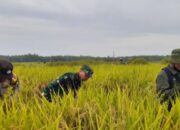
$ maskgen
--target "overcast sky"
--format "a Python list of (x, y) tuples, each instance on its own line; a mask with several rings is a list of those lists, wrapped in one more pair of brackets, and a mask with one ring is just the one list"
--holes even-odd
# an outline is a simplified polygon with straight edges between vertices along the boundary
[(180, 0), (0, 0), (0, 55), (12, 55), (34, 53), (45, 56), (50, 55), (80, 55), (103, 56), (113, 56), (113, 50), (116, 56), (145, 55), (166, 55), (170, 53), (173, 48), (180, 48)]

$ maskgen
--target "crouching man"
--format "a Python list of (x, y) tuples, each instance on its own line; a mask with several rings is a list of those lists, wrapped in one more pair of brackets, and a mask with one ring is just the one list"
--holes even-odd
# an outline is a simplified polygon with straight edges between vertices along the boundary
[(165, 103), (164, 102), (168, 103), (168, 111), (170, 111), (173, 105), (173, 103), (175, 103), (177, 96), (180, 96), (180, 49), (176, 49), (172, 51), (171, 58), (171, 62), (167, 67), (163, 68), (158, 76), (156, 81), (157, 85), (157, 91), (160, 98), (161, 103)]
[(12, 63), (8, 62), (10, 61), (4, 60), (0, 60), (0, 98), (3, 99), (5, 95), (6, 95), (9, 91), (11, 96), (12, 96), (17, 93), (20, 89), (20, 83), (18, 78), (14, 72), (13, 74), (13, 67)]
[(61, 97), (62, 97), (64, 93), (67, 94), (69, 93), (69, 90), (72, 90), (74, 94), (74, 97), (76, 97), (77, 93), (77, 91), (80, 87), (82, 82), (88, 80), (91, 76), (92, 78), (93, 72), (93, 71), (91, 67), (87, 65), (83, 65), (80, 70), (79, 72), (75, 73), (70, 73), (72, 72), (66, 73), (64, 74), (57, 79), (50, 83), (44, 90), (42, 94), (42, 96), (44, 96), (50, 103), (52, 100), (52, 96), (57, 95)]

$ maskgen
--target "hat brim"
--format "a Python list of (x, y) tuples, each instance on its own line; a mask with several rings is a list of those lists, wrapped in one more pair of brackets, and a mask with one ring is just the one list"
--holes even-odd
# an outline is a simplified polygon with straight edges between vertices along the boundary
[(87, 75), (88, 78), (91, 78), (93, 76), (91, 75)]
[(171, 58), (171, 63), (178, 64), (180, 64), (180, 59), (178, 57), (177, 59)]

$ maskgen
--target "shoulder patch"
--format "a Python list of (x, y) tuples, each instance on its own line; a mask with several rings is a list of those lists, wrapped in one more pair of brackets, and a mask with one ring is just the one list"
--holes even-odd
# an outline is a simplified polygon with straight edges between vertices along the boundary
[(57, 81), (58, 85), (60, 82), (58, 79)]
[(64, 76), (64, 79), (67, 79), (68, 77), (69, 76)]

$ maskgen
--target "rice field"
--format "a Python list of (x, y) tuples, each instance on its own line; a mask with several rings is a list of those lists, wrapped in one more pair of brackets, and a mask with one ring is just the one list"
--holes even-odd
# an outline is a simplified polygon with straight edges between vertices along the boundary
[(91, 64), (91, 65), (95, 72), (92, 78), (86, 82), (84, 82), (81, 88), (78, 92), (78, 96), (75, 100), (71, 93), (62, 98), (56, 97), (54, 101), (50, 103), (45, 99), (40, 97), (39, 94), (46, 85), (57, 77), (66, 72), (77, 72), (81, 65), (64, 64), (54, 65), (39, 63), (24, 63), (20, 64), (15, 64), (15, 73), (19, 76), (21, 84), (21, 90), (17, 97), (11, 98), (7, 95), (6, 99), (0, 101), (0, 130), (75, 130), (151, 130), (180, 130), (180, 100), (178, 100), (170, 113), (166, 109), (166, 105), (160, 105), (156, 94), (156, 86), (155, 82), (158, 72), (166, 65), (160, 64), (134, 65), (125, 65), (101, 63), (102, 64)]

